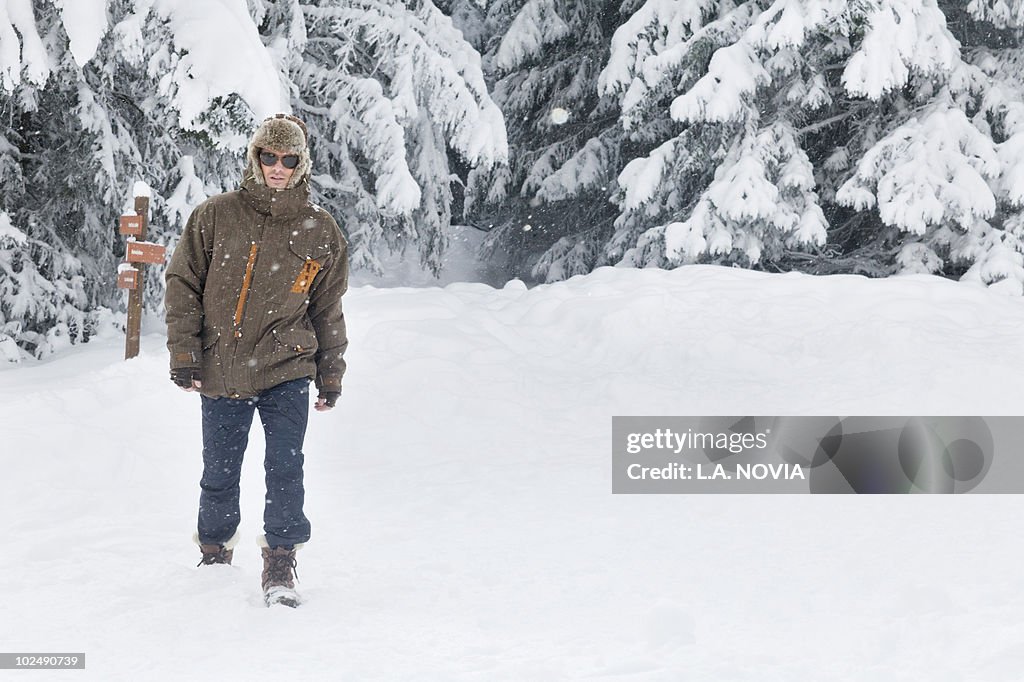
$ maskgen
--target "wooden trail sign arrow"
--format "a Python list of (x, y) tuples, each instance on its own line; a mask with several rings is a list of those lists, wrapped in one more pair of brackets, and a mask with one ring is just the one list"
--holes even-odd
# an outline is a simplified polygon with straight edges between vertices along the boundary
[(127, 261), (131, 263), (140, 263), (163, 264), (165, 257), (166, 247), (161, 245), (149, 242), (129, 241), (127, 248)]

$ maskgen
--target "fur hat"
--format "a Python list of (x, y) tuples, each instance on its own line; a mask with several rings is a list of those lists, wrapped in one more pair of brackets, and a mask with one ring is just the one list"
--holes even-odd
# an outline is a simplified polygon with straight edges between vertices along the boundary
[(311, 173), (311, 162), (308, 144), (308, 133), (305, 124), (295, 116), (279, 113), (272, 117), (265, 119), (257, 129), (249, 143), (247, 155), (248, 163), (248, 172), (258, 184), (266, 184), (258, 157), (260, 149), (270, 149), (297, 154), (299, 158), (299, 163), (289, 181), (287, 188), (295, 187)]

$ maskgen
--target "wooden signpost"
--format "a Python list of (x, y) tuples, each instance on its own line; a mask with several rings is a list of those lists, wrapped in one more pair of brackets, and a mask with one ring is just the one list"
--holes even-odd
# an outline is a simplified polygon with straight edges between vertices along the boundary
[(145, 264), (160, 264), (164, 262), (166, 248), (161, 245), (145, 241), (148, 220), (149, 196), (136, 196), (134, 200), (135, 215), (123, 215), (119, 221), (119, 233), (128, 236), (126, 260), (119, 268), (117, 286), (129, 290), (125, 359), (136, 357), (140, 349), (141, 324), (143, 308), (143, 299)]

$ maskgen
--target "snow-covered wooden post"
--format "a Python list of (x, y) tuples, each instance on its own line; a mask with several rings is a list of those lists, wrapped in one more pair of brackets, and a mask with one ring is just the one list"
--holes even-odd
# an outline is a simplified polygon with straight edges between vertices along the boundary
[(122, 263), (118, 271), (118, 287), (129, 289), (125, 354), (125, 359), (130, 359), (138, 355), (140, 348), (141, 324), (143, 309), (143, 300), (145, 263), (163, 264), (166, 247), (145, 241), (148, 224), (150, 189), (144, 182), (136, 182), (133, 190), (135, 215), (125, 215), (120, 218), (119, 232), (128, 236), (126, 263)]

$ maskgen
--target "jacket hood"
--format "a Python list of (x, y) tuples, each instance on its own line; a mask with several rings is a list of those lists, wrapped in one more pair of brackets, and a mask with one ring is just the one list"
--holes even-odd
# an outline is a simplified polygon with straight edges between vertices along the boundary
[(308, 135), (306, 125), (299, 118), (286, 114), (276, 114), (275, 116), (265, 119), (254, 133), (247, 150), (247, 163), (243, 178), (251, 177), (256, 184), (265, 185), (265, 181), (258, 156), (260, 150), (266, 148), (295, 154), (299, 156), (299, 163), (287, 185), (288, 189), (295, 187), (308, 178), (311, 171), (311, 161), (308, 144)]

